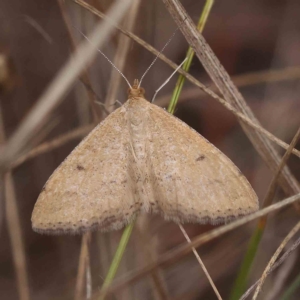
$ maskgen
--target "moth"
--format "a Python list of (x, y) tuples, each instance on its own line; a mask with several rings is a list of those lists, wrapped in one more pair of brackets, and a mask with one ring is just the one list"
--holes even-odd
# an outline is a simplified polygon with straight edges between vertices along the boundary
[(32, 226), (34, 231), (48, 234), (81, 233), (94, 229), (105, 231), (116, 230), (131, 222), (139, 212), (160, 213), (165, 219), (180, 223), (190, 222), (219, 224), (253, 212), (258, 209), (257, 197), (249, 182), (231, 160), (208, 141), (189, 126), (161, 108), (147, 101), (144, 96), (145, 92), (139, 85), (138, 79), (128, 91), (128, 100), (103, 121), (81, 142), (55, 171), (46, 183), (35, 205), (32, 215)]

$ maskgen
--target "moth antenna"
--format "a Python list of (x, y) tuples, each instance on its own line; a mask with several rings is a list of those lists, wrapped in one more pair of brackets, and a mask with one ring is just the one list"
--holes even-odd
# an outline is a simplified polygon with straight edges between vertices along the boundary
[(152, 98), (151, 103), (153, 103), (157, 94), (170, 80), (176, 72), (180, 69), (187, 59), (187, 56), (181, 63), (174, 71), (165, 81), (155, 92), (154, 96)]
[(141, 85), (141, 83), (145, 76), (151, 68), (155, 63), (159, 57), (160, 55), (168, 45), (171, 41), (175, 35), (177, 31), (179, 28), (178, 26), (177, 28), (173, 33), (167, 42), (161, 50), (157, 55), (150, 65), (146, 70), (139, 81), (139, 85), (138, 87), (142, 86)]
[[(125, 80), (129, 87), (130, 88), (132, 89), (132, 87), (129, 82), (127, 78), (125, 76), (114, 64), (100, 49), (97, 49), (97, 51), (101, 53), (104, 57), (115, 69)], [(80, 30), (74, 26), (73, 26), (88, 42), (92, 43), (86, 35)]]

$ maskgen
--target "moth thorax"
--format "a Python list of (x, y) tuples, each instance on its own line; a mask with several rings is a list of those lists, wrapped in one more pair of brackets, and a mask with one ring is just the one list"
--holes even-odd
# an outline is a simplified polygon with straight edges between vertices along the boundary
[(141, 87), (139, 87), (139, 83), (138, 79), (135, 79), (132, 88), (129, 88), (128, 91), (128, 95), (129, 99), (132, 98), (136, 97), (140, 97), (144, 98), (145, 90)]

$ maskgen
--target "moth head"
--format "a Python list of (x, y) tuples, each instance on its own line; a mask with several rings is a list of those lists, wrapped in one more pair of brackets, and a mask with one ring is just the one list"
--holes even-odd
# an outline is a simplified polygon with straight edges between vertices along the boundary
[(145, 91), (144, 88), (140, 87), (139, 86), (139, 81), (136, 79), (135, 79), (131, 89), (130, 87), (128, 90), (128, 94), (129, 98), (137, 97), (141, 97), (144, 98)]

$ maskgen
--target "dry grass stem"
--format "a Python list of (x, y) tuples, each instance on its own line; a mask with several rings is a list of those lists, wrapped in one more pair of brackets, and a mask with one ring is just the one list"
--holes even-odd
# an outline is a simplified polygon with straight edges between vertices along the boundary
[(291, 239), (300, 229), (300, 220), (295, 226), (289, 233), (282, 242), (272, 257), (262, 275), (259, 281), (259, 283), (252, 299), (255, 300), (256, 300), (261, 290), (265, 280), (269, 273), (272, 266), (273, 266), (277, 259), (280, 254), (284, 248)]
[[(0, 150), (0, 165), (1, 167), (10, 165), (11, 163), (18, 155), (29, 141), (47, 120), (50, 113), (59, 103), (82, 71), (87, 63), (95, 56), (99, 48), (109, 36), (113, 29), (110, 23), (104, 22), (96, 26), (89, 38), (91, 43), (86, 41), (81, 43), (73, 57), (71, 57), (40, 98), (25, 119), (21, 124), (5, 146)], [(121, 19), (129, 6), (131, 1), (129, 0), (122, 0), (113, 5), (108, 15), (117, 22)]]
[[(183, 75), (192, 83), (201, 89), (205, 93), (218, 101), (241, 120), (278, 145), (286, 150), (288, 148), (288, 144), (279, 139), (275, 136), (266, 130), (257, 123), (243, 113), (240, 112), (232, 105), (222, 98), (218, 96), (215, 92), (208, 88), (188, 73), (181, 69), (179, 69), (178, 72)], [(142, 46), (152, 53), (156, 56), (159, 54), (159, 58), (166, 63), (175, 70), (179, 67), (164, 55), (135, 35), (125, 30), (113, 23), (116, 29), (128, 36)], [(97, 10), (93, 7), (83, 1), (79, 0), (75, 0), (76, 3), (85, 8), (94, 14), (112, 23), (105, 15)], [(293, 149), (292, 153), (299, 157), (300, 157), (300, 151), (296, 149)]]
[[(3, 175), (1, 171), (1, 187), (5, 191), (0, 190), (1, 194), (0, 197), (4, 196), (5, 202), (5, 211), (8, 231), (11, 243), (12, 253), (15, 269), (17, 280), (17, 287), (20, 300), (29, 300), (30, 298), (26, 261), (25, 249), (22, 237), (22, 233), (16, 198), (14, 185), (12, 176), (11, 172), (7, 172)], [(4, 143), (5, 139), (5, 133), (3, 124), (2, 111), (0, 106), (0, 145)]]
[[(279, 258), (276, 263), (274, 263), (268, 271), (267, 275), (268, 275), (278, 268), (282, 263), (286, 261), (286, 259), (290, 257), (293, 252), (299, 247), (300, 243), (300, 238)], [(243, 295), (240, 299), (241, 300), (245, 300), (257, 286), (259, 284), (260, 280), (257, 280)]]
[[(193, 246), (192, 250), (198, 262), (206, 276), (212, 287), (216, 295), (219, 300), (222, 300), (222, 298), (210, 275), (209, 274), (209, 273), (201, 259), (198, 253), (194, 247)], [(187, 243), (191, 243), (191, 241), (184, 228), (182, 225), (179, 225), (179, 227), (187, 241), (189, 242)]]
[(90, 261), (90, 257), (88, 254), (87, 258), (86, 273), (86, 299), (90, 299), (92, 294), (92, 279), (91, 268)]
[[(281, 268), (280, 268), (275, 276), (276, 276), (273, 281), (273, 285), (272, 289), (269, 290), (265, 297), (265, 300), (275, 300), (279, 298), (280, 293), (284, 291), (286, 282), (288, 278), (293, 270), (295, 265), (297, 262), (297, 256), (298, 258), (297, 252), (293, 251), (290, 255), (289, 260), (285, 260), (282, 264)], [(268, 276), (274, 268), (275, 264), (274, 264), (268, 272)], [(278, 259), (277, 262), (279, 261)], [(258, 282), (259, 284), (259, 279)]]
[[(226, 233), (247, 223), (263, 216), (293, 203), (300, 200), (300, 193), (272, 205), (259, 211), (228, 224), (210, 231), (195, 238), (190, 243), (179, 246), (175, 249), (168, 252), (160, 256), (160, 258), (154, 263), (145, 266), (135, 271), (131, 272), (122, 278), (118, 280), (107, 290), (107, 294), (120, 289), (129, 284), (134, 282), (138, 280), (142, 277), (151, 272), (158, 267), (165, 267), (179, 261), (180, 259), (184, 257), (191, 252), (193, 247), (196, 248), (207, 242), (212, 240)], [(97, 294), (94, 294), (93, 297), (97, 297)]]
[[(300, 78), (300, 67), (288, 67), (286, 68), (270, 70), (264, 70), (255, 72), (251, 72), (243, 74), (234, 75), (230, 78), (236, 86), (241, 88), (246, 87), (253, 85), (257, 85), (265, 83), (274, 83), (284, 81), (295, 80)], [(198, 89), (197, 87), (188, 87), (181, 92), (181, 97), (178, 102), (180, 102), (193, 98), (197, 98), (204, 95), (203, 91)], [(168, 105), (170, 98), (172, 94), (170, 93), (157, 98), (156, 103), (157, 105), (164, 106)], [(214, 85), (209, 88), (213, 91), (218, 90)], [(206, 86), (209, 86), (209, 83), (205, 83)]]
[(243, 87), (264, 83), (273, 83), (281, 81), (294, 80), (300, 79), (300, 67), (298, 66), (293, 66), (281, 69), (267, 70), (260, 71), (237, 75), (232, 76), (232, 80), (237, 87)]
[(278, 182), (279, 177), (291, 154), (292, 149), (295, 147), (299, 139), (300, 135), (300, 128), (299, 128), (296, 133), (291, 142), (289, 147), (283, 156), (277, 169), (271, 182), (266, 195), (262, 204), (262, 207), (266, 207), (270, 205), (271, 204), (276, 192), (277, 180)]
[(88, 271), (90, 269), (89, 264), (89, 245), (91, 238), (91, 233), (85, 233), (82, 238), (81, 248), (80, 253), (78, 269), (76, 284), (75, 291), (75, 300), (79, 300), (83, 299), (84, 282), (88, 283), (87, 279), (87, 269)]
[(19, 296), (21, 300), (30, 300), (29, 292), (28, 277), (27, 272), (25, 252), (24, 244), (22, 238), (22, 234), (19, 216), (15, 193), (14, 188), (13, 179), (11, 173), (7, 172), (4, 179), (5, 185), (5, 199), (7, 226), (8, 229), (12, 247), (13, 257), (17, 279), (17, 283)]

